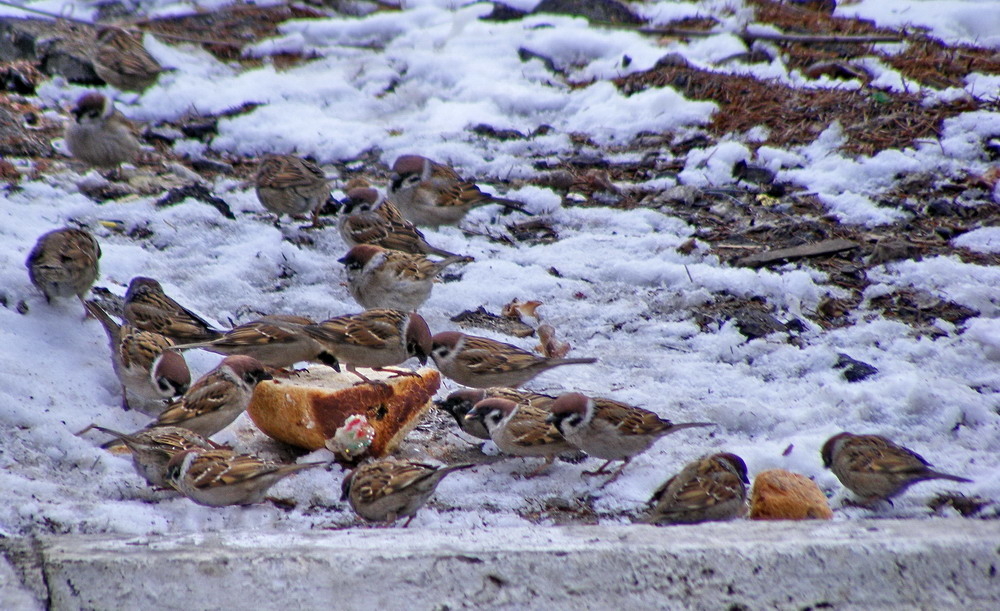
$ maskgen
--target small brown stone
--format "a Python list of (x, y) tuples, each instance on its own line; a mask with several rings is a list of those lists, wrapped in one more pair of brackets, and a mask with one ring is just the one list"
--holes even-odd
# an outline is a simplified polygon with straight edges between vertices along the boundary
[(815, 482), (803, 475), (780, 469), (774, 469), (759, 473), (755, 476), (750, 498), (749, 519), (766, 520), (788, 519), (792, 520), (815, 519), (831, 519), (833, 515), (826, 498)]

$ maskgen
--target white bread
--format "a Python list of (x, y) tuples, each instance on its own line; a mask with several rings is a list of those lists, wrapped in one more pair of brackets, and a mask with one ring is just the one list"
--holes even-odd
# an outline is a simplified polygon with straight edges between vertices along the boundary
[(780, 469), (773, 469), (758, 473), (755, 477), (750, 496), (750, 519), (764, 520), (783, 519), (795, 520), (810, 519), (831, 519), (833, 515), (826, 498), (815, 482), (803, 475)]

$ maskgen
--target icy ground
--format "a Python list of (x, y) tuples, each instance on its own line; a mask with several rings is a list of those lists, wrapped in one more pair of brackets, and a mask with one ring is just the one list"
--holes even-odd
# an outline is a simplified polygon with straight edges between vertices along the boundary
[[(560, 238), (553, 243), (508, 245), (487, 239), (515, 220), (489, 207), (472, 212), (461, 228), (425, 232), (431, 244), (475, 257), (456, 281), (439, 284), (422, 311), (433, 331), (458, 328), (448, 318), (481, 305), (496, 313), (513, 299), (542, 301), (541, 314), (573, 348), (572, 355), (599, 357), (597, 365), (564, 368), (535, 379), (530, 388), (556, 393), (573, 390), (607, 396), (647, 407), (675, 421), (715, 421), (718, 429), (685, 431), (660, 441), (607, 489), (579, 476), (598, 462), (558, 462), (544, 477), (522, 479), (534, 465), (514, 458), (447, 478), (410, 528), (475, 527), (556, 523), (553, 508), (619, 524), (641, 511), (651, 492), (685, 463), (707, 452), (730, 451), (744, 457), (752, 473), (779, 467), (807, 474), (829, 493), (839, 521), (873, 514), (841, 503), (849, 496), (820, 461), (819, 448), (828, 437), (843, 430), (883, 434), (921, 453), (939, 469), (974, 479), (974, 484), (923, 483), (874, 516), (928, 518), (927, 500), (945, 489), (997, 500), (1000, 486), (1000, 270), (944, 255), (879, 265), (852, 324), (828, 331), (808, 318), (823, 298), (842, 294), (823, 272), (798, 261), (759, 270), (725, 264), (701, 242), (678, 251), (699, 230), (663, 209), (565, 205), (560, 192), (528, 185), (504, 193), (553, 225)], [(190, 112), (216, 113), (252, 102), (260, 107), (222, 120), (215, 141), (179, 140), (173, 151), (196, 156), (206, 148), (250, 157), (269, 151), (309, 154), (327, 167), (377, 151), (380, 176), (399, 154), (418, 153), (450, 163), (491, 191), (504, 181), (531, 178), (538, 162), (556, 162), (581, 151), (571, 134), (586, 134), (612, 160), (630, 160), (629, 143), (644, 133), (696, 134), (717, 109), (712, 102), (687, 100), (671, 88), (651, 88), (626, 98), (608, 79), (647, 70), (668, 53), (679, 53), (694, 65), (720, 71), (713, 61), (747, 49), (741, 38), (725, 33), (705, 38), (660, 39), (617, 29), (592, 27), (583, 19), (542, 14), (504, 23), (481, 21), (493, 6), (441, 0), (405, 1), (405, 10), (287, 22), (276, 36), (247, 50), (264, 61), (252, 70), (221, 62), (195, 44), (168, 44), (147, 35), (146, 46), (164, 65), (176, 68), (142, 96), (108, 91), (128, 117), (153, 123)], [(158, 278), (171, 296), (222, 325), (244, 322), (261, 313), (296, 313), (319, 319), (359, 310), (341, 284), (343, 244), (334, 227), (307, 233), (286, 222), (276, 229), (246, 181), (220, 177), (208, 186), (236, 212), (234, 221), (195, 199), (157, 210), (148, 196), (98, 204), (79, 192), (77, 183), (96, 180), (61, 162), (0, 195), (0, 461), (0, 534), (83, 532), (154, 533), (242, 528), (295, 530), (346, 526), (358, 523), (340, 497), (341, 471), (312, 470), (281, 482), (271, 493), (294, 504), (213, 509), (147, 490), (127, 459), (100, 450), (101, 436), (73, 434), (93, 422), (127, 431), (147, 424), (141, 414), (122, 411), (104, 333), (74, 299), (48, 304), (29, 282), (22, 262), (40, 233), (68, 224), (85, 224), (102, 242), (100, 285), (119, 295), (136, 274)], [(1000, 133), (1000, 113), (979, 110), (944, 122), (939, 139), (865, 158), (843, 155), (840, 127), (832, 124), (808, 146), (752, 152), (744, 133), (691, 152), (681, 173), (620, 189), (732, 186), (731, 166), (742, 159), (764, 165), (798, 188), (815, 193), (842, 223), (875, 226), (896, 221), (906, 212), (877, 205), (878, 196), (914, 170), (982, 174), (990, 168), (980, 142)], [(836, 10), (890, 25), (923, 24), (948, 41), (1000, 47), (998, 16), (985, 2), (862, 1)], [(747, 341), (731, 319), (699, 327), (692, 314), (721, 295), (764, 298), (781, 321), (797, 318), (806, 326), (792, 343), (785, 332)], [(908, 286), (979, 312), (959, 326), (938, 320), (935, 338), (868, 306), (870, 300)], [(692, 16), (714, 16), (726, 32), (754, 23), (753, 10), (738, 0), (702, 2), (634, 2), (630, 6), (655, 24)], [(439, 433), (449, 423), (437, 414), (408, 450), (440, 457), (475, 449), (461, 434)], [(859, 87), (858, 82), (808, 79), (777, 61), (740, 67), (748, 73), (802, 87)], [(245, 450), (275, 453), (274, 445), (244, 416), (216, 438)], [(35, 101), (57, 118), (85, 89), (56, 78), (43, 84)], [(954, 239), (954, 247), (1000, 253), (1000, 228), (982, 228)], [(876, 376), (850, 384), (834, 366), (841, 352), (879, 368)], [(965, 90), (981, 100), (1000, 96), (1000, 75), (970, 75)], [(551, 130), (528, 139), (492, 140), (469, 131), (478, 123), (528, 134), (547, 124)], [(151, 15), (190, 12), (195, 4), (150, 0), (139, 3)], [(278, 70), (268, 57), (277, 52), (313, 54), (317, 59)], [(188, 360), (196, 377), (216, 365), (216, 355), (189, 351)], [(541, 60), (521, 61), (521, 47), (553, 60), (567, 77), (556, 76)], [(530, 348), (536, 341), (471, 330)], [(928, 100), (957, 93), (923, 89)], [(73, 16), (86, 17), (92, 9), (79, 1)], [(894, 83), (892, 70), (882, 64), (881, 82)], [(328, 459), (322, 450), (299, 460)], [(66, 2), (33, 3), (53, 10)], [(509, 2), (527, 10), (536, 1)], [(30, 162), (12, 159), (26, 173)], [(445, 381), (442, 396), (457, 387)]]

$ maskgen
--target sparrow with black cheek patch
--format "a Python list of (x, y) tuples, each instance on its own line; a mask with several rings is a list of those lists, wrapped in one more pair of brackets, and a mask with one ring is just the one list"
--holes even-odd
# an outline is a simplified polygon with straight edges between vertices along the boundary
[(224, 333), (214, 328), (206, 321), (165, 294), (160, 284), (154, 279), (143, 277), (136, 277), (131, 280), (125, 296), (123, 310), (126, 321), (139, 329), (155, 332), (179, 341), (204, 341), (216, 339)]
[(111, 26), (102, 26), (97, 32), (97, 42), (90, 56), (96, 74), (106, 83), (122, 91), (141, 92), (150, 87), (164, 70), (160, 64), (147, 52), (140, 38), (119, 27)]
[(559, 453), (571, 452), (575, 449), (555, 427), (545, 421), (548, 412), (537, 407), (501, 398), (487, 398), (477, 403), (465, 417), (470, 420), (479, 420), (490, 434), (490, 438), (502, 452), (516, 456), (527, 457), (536, 456), (545, 458), (545, 462), (526, 477), (534, 477), (550, 467)]
[(179, 350), (198, 348), (225, 355), (243, 355), (253, 357), (266, 366), (277, 368), (287, 368), (299, 362), (315, 360), (322, 351), (321, 346), (305, 332), (305, 326), (315, 322), (306, 317), (290, 315), (269, 315), (257, 320), (235, 327), (213, 340), (176, 345), (172, 349)]
[(457, 255), (432, 246), (426, 242), (425, 236), (413, 224), (406, 220), (395, 205), (373, 188), (359, 187), (348, 191), (339, 213), (338, 229), (344, 241), (350, 246), (369, 244), (393, 250), (415, 254), (435, 255), (443, 257), (457, 257)]
[(589, 364), (597, 361), (593, 358), (545, 358), (509, 344), (482, 337), (473, 336), (451, 331), (437, 333), (432, 339), (431, 355), (441, 373), (460, 384), (477, 388), (502, 387), (517, 387), (529, 381), (538, 375), (555, 367), (573, 364)]
[(197, 504), (213, 507), (254, 504), (263, 501), (269, 488), (285, 477), (297, 472), (325, 464), (321, 462), (294, 464), (281, 464), (248, 454), (240, 454), (228, 449), (190, 450), (177, 453), (170, 460), (167, 467), (167, 481), (182, 494)]
[(591, 456), (608, 461), (598, 469), (584, 474), (595, 475), (608, 473), (607, 468), (614, 460), (620, 460), (624, 463), (603, 485), (615, 480), (634, 457), (647, 450), (661, 437), (687, 428), (713, 426), (712, 423), (689, 423), (675, 424), (660, 417), (648, 410), (605, 398), (590, 398), (580, 393), (568, 393), (561, 396), (550, 405), (547, 422), (555, 425), (569, 443)]
[(101, 251), (98, 241), (88, 231), (72, 228), (64, 228), (47, 232), (40, 236), (25, 261), (31, 283), (43, 293), (48, 303), (55, 297), (67, 297), (75, 295), (83, 302), (83, 296), (88, 292), (98, 276)]
[(887, 500), (905, 491), (909, 486), (925, 480), (942, 479), (969, 484), (972, 480), (936, 471), (930, 468), (931, 464), (918, 454), (879, 435), (859, 435), (843, 432), (828, 439), (821, 450), (824, 466), (831, 469), (843, 485), (861, 498), (861, 503), (867, 505), (880, 500)]
[(122, 408), (127, 409), (134, 408), (145, 413), (157, 414), (167, 407), (166, 402), (184, 394), (190, 386), (191, 375), (183, 356), (171, 350), (174, 342), (163, 335), (138, 329), (126, 323), (121, 325), (113, 319), (94, 300), (83, 303), (90, 314), (102, 324), (109, 341), (113, 368), (122, 386)]
[[(166, 477), (167, 465), (172, 457), (177, 453), (189, 450), (201, 450), (220, 449), (225, 447), (185, 428), (168, 426), (145, 429), (133, 434), (127, 434), (94, 425), (95, 429), (114, 436), (128, 447), (132, 454), (133, 465), (137, 473), (145, 479), (153, 487), (172, 488)], [(116, 444), (112, 442), (104, 447)]]
[(196, 381), (180, 400), (169, 406), (150, 427), (175, 426), (186, 428), (207, 437), (215, 434), (230, 424), (247, 409), (257, 383), (273, 378), (261, 363), (252, 357), (237, 355), (227, 357), (214, 369)]
[(471, 468), (475, 464), (467, 463), (444, 466), (429, 464), (413, 460), (405, 460), (389, 458), (361, 465), (344, 477), (342, 485), (342, 500), (348, 500), (353, 510), (365, 520), (379, 522), (393, 522), (400, 518), (407, 517), (404, 528), (408, 526), (417, 512), (427, 501), (443, 478), (456, 471)]
[(679, 473), (668, 480), (655, 491), (650, 502), (653, 506), (648, 522), (656, 524), (692, 523), (729, 520), (746, 515), (746, 488), (749, 483), (746, 464), (740, 457), (730, 453), (719, 453), (703, 457), (686, 465)]
[(66, 145), (74, 158), (88, 165), (103, 169), (113, 169), (124, 163), (133, 161), (138, 156), (140, 145), (135, 135), (136, 129), (133, 124), (114, 108), (113, 102), (101, 94), (92, 92), (85, 94), (79, 98), (72, 112), (74, 120), (69, 123), (65, 133)]
[(407, 219), (415, 224), (436, 227), (443, 225), (457, 225), (473, 207), (490, 204), (498, 204), (509, 209), (525, 212), (521, 202), (492, 196), (482, 192), (474, 183), (464, 180), (450, 167), (417, 155), (403, 155), (394, 162), (388, 195)]
[(432, 261), (424, 255), (401, 252), (367, 244), (352, 247), (350, 251), (338, 261), (345, 266), (349, 291), (358, 303), (367, 309), (384, 308), (412, 311), (417, 309), (426, 302), (430, 295), (435, 278), (450, 265), (468, 260), (464, 257), (451, 257), (438, 261)]
[(318, 215), (320, 209), (330, 196), (329, 182), (321, 169), (315, 164), (305, 159), (292, 155), (267, 154), (261, 159), (255, 179), (256, 194), (264, 207), (278, 217), (284, 214), (300, 219), (309, 213), (315, 227), (321, 226)]
[(482, 421), (478, 419), (467, 419), (466, 416), (478, 402), (488, 398), (501, 398), (510, 400), (523, 405), (518, 414), (543, 418), (547, 416), (547, 407), (555, 400), (553, 396), (520, 389), (497, 387), (485, 389), (464, 389), (452, 392), (447, 398), (434, 402), (437, 407), (449, 413), (456, 421), (460, 429), (474, 437), (489, 440), (490, 436), (489, 432)]
[[(401, 363), (415, 356), (421, 364), (425, 364), (431, 345), (431, 334), (424, 319), (419, 314), (389, 309), (373, 309), (362, 313), (331, 318), (318, 324), (305, 326), (305, 332), (317, 341), (324, 351), (316, 359), (339, 371), (339, 362), (343, 362), (347, 370), (366, 382), (371, 381), (357, 371), (357, 366), (381, 370)], [(410, 372), (391, 370), (398, 375), (409, 375)]]

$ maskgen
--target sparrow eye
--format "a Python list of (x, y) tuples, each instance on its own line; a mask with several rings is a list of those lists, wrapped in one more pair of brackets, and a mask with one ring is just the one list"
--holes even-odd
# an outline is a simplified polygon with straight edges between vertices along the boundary
[(447, 357), (450, 353), (449, 347), (443, 345), (439, 345), (432, 349), (432, 356), (435, 358), (443, 358)]
[(566, 418), (567, 424), (572, 427), (577, 427), (582, 423), (583, 417), (578, 414), (573, 414)]
[(409, 187), (414, 186), (421, 182), (420, 176), (415, 174), (409, 175), (403, 178), (402, 182), (404, 186)]
[(498, 410), (494, 410), (488, 414), (487, 418), (493, 425), (497, 425), (501, 422), (503, 418), (503, 414)]

